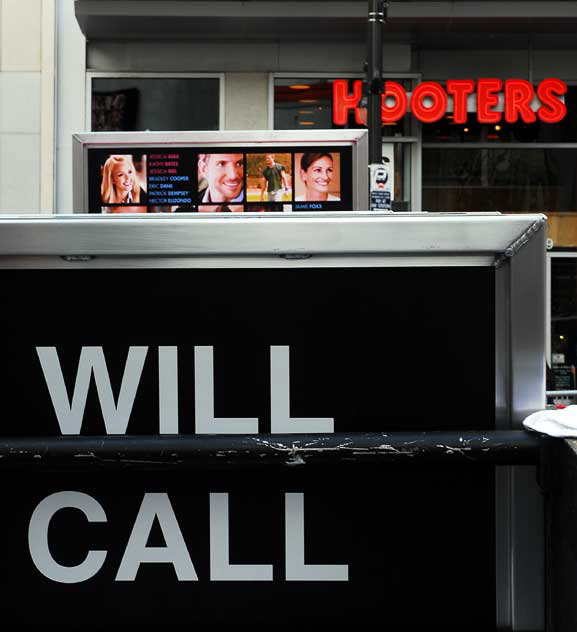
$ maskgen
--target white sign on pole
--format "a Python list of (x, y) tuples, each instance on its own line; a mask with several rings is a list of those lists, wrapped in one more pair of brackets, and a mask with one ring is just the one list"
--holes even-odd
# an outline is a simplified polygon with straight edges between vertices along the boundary
[(369, 165), (370, 173), (370, 211), (392, 211), (392, 201), (394, 198), (394, 146), (391, 142), (382, 145), (382, 163), (376, 163)]

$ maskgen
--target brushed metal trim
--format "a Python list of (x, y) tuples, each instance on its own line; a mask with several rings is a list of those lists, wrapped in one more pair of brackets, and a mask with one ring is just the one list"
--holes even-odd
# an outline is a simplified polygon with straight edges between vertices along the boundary
[[(204, 147), (235, 146), (258, 151), (259, 146), (289, 145), (296, 148), (314, 145), (324, 145), (334, 147), (353, 147), (352, 165), (353, 199), (353, 210), (357, 211), (368, 207), (368, 131), (364, 130), (275, 130), (241, 131), (147, 132), (94, 132), (73, 134), (73, 146), (74, 168), (73, 190), (74, 209), (76, 213), (88, 213), (87, 149), (128, 146), (141, 148), (158, 145), (166, 145), (185, 148)], [(224, 95), (224, 83), (221, 82), (221, 95)]]
[[(462, 214), (412, 213), (402, 214), (350, 213), (346, 214), (267, 215), (203, 216), (122, 216), (92, 215), (0, 217), (0, 268), (242, 267), (405, 266), (493, 265), (498, 258), (503, 264), (495, 270), (496, 377), (496, 428), (518, 428), (526, 414), (544, 406), (545, 294), (545, 224), (543, 215)], [(496, 481), (496, 517), (497, 627), (509, 630), (539, 630), (544, 621), (543, 579), (543, 542), (540, 524), (543, 514), (538, 495), (534, 467), (497, 468)], [(526, 235), (521, 248), (513, 247)]]
[(89, 215), (83, 214), (50, 216), (34, 215), (0, 216), (0, 256), (100, 256), (181, 256), (314, 254), (319, 255), (349, 254), (442, 256), (451, 255), (500, 255), (536, 222), (544, 221), (544, 216), (536, 215), (389, 213), (368, 213), (234, 214), (226, 217), (203, 214), (179, 215)]
[[(496, 597), (496, 630), (511, 630), (513, 616), (512, 612), (513, 594), (512, 579), (513, 575), (512, 542), (512, 490), (511, 467), (495, 467), (495, 541)], [(500, 429), (511, 428), (511, 386), (510, 373), (511, 369), (510, 336), (511, 319), (510, 298), (511, 294), (510, 273), (511, 259), (507, 259), (503, 264), (495, 269), (495, 428)]]
[(247, 269), (256, 268), (280, 269), (285, 268), (302, 268), (363, 267), (367, 268), (384, 267), (390, 268), (427, 267), (434, 263), (435, 267), (490, 267), (493, 263), (493, 256), (439, 256), (434, 258), (416, 255), (398, 256), (347, 255), (316, 255), (305, 258), (288, 258), (281, 255), (241, 256), (217, 256), (204, 256), (192, 257), (188, 256), (160, 257), (134, 256), (130, 257), (100, 256), (71, 256), (0, 256), (0, 269), (116, 269), (203, 268), (210, 269), (243, 268)]
[[(511, 306), (510, 329), (511, 429), (521, 428), (523, 419), (529, 414), (544, 407), (546, 403), (545, 389), (546, 273), (546, 225), (542, 225), (532, 238), (510, 262), (510, 296)], [(545, 629), (544, 545), (543, 500), (538, 487), (535, 467), (510, 467), (511, 505), (511, 556), (512, 630), (527, 631)]]

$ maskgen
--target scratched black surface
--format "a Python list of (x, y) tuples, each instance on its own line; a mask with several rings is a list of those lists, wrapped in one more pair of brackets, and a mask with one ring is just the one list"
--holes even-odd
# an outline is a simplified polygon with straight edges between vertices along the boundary
[[(0, 485), (3, 496), (2, 540), (5, 544), (0, 563), (4, 620), (72, 624), (89, 616), (92, 623), (273, 622), (358, 623), (468, 629), (493, 629), (495, 620), (494, 473), (491, 467), (409, 469), (395, 470), (356, 466), (264, 471), (167, 473), (106, 472), (65, 474), (3, 473)], [(4, 410), (2, 436), (59, 435), (59, 431), (34, 346), (57, 346), (71, 394), (81, 345), (103, 345), (116, 393), (122, 376), (128, 345), (151, 346), (129, 425), (129, 434), (158, 433), (156, 345), (179, 345), (180, 432), (194, 432), (193, 345), (214, 345), (216, 415), (261, 418), (261, 432), (270, 431), (269, 345), (291, 346), (291, 415), (335, 417), (335, 431), (492, 428), (494, 421), (494, 292), (492, 271), (485, 269), (361, 269), (247, 270), (1, 271), (3, 357), (0, 372)], [(170, 564), (143, 564), (134, 583), (113, 582), (144, 492), (168, 492), (199, 576), (199, 582), (178, 582)], [(107, 524), (88, 524), (78, 511), (64, 509), (53, 521), (49, 535), (53, 555), (64, 564), (80, 563), (89, 548), (109, 550), (105, 566), (93, 579), (69, 586), (47, 580), (35, 568), (28, 552), (27, 533), (31, 512), (46, 495), (60, 490), (84, 491), (98, 500), (107, 513)], [(208, 492), (230, 492), (232, 562), (275, 564), (274, 583), (208, 581)], [(307, 562), (349, 564), (350, 582), (284, 582), (283, 493), (293, 491), (305, 493)], [(91, 385), (82, 434), (105, 434), (95, 387)]]

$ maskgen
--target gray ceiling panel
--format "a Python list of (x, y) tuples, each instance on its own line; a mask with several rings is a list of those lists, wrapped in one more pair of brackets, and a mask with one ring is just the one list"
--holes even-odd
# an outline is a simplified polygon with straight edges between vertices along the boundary
[[(323, 40), (362, 40), (366, 36), (367, 0), (316, 0), (300, 1), (254, 0), (247, 2), (234, 1), (156, 0), (75, 0), (75, 10), (78, 23), (88, 40), (152, 40), (157, 39), (206, 41), (211, 40), (276, 40), (306, 40), (312, 38)], [(573, 34), (577, 29), (577, 2), (565, 0), (529, 1), (465, 1), (393, 1), (389, 2), (386, 36), (392, 42), (409, 41), (429, 46), (432, 40), (455, 37), (455, 45), (470, 33), (519, 34)]]

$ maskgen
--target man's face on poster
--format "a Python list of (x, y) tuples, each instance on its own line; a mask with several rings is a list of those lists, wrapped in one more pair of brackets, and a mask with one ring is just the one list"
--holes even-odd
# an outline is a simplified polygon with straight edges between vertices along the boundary
[(243, 154), (206, 154), (199, 159), (199, 170), (201, 175), (207, 180), (210, 193), (210, 199), (214, 202), (227, 202), (236, 198), (241, 194), (243, 188), (244, 166)]

